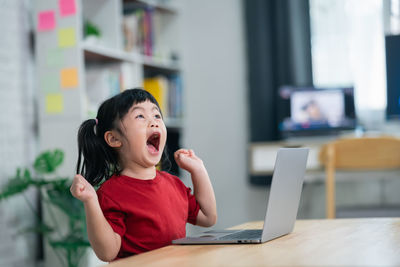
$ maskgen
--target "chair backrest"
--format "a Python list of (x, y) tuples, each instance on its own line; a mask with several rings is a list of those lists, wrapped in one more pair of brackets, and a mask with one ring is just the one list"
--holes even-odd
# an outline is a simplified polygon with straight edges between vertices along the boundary
[(361, 138), (354, 138), (340, 139), (324, 145), (320, 151), (319, 158), (321, 163), (325, 166), (326, 178), (325, 182), (326, 186), (326, 213), (327, 218), (333, 218), (336, 216), (335, 201), (335, 169), (350, 170), (368, 170), (387, 169), (400, 168), (400, 139), (392, 137), (363, 137)]
[[(398, 168), (400, 167), (400, 139), (391, 137), (365, 137), (361, 138), (355, 138), (341, 139), (327, 144), (323, 146), (320, 152), (320, 160), (325, 166), (333, 160), (334, 167), (338, 169), (375, 169)], [(329, 149), (333, 149), (334, 154), (332, 155), (328, 153)]]

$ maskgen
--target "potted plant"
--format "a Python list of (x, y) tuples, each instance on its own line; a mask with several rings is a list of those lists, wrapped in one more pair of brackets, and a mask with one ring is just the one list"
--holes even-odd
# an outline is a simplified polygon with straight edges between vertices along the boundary
[(56, 175), (57, 168), (62, 164), (64, 157), (64, 153), (58, 149), (51, 151), (46, 151), (40, 154), (35, 160), (33, 167), (33, 175), (28, 167), (23, 169), (18, 168), (15, 176), (10, 179), (0, 192), (0, 202), (17, 195), (23, 195), (25, 191), (31, 187), (37, 188), (45, 211), (48, 215), (45, 221), (42, 217), (33, 207), (33, 206), (26, 197), (27, 204), (37, 216), (37, 224), (21, 232), (33, 231), (42, 235), (43, 239), (54, 251), (62, 266), (77, 267), (80, 263), (90, 244), (87, 239), (84, 208), (81, 202), (73, 197), (69, 190), (71, 179), (64, 177), (60, 177)]

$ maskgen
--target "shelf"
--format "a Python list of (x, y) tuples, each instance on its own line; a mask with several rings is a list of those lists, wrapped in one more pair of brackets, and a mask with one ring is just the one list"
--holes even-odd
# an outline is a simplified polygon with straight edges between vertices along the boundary
[(84, 43), (82, 47), (84, 51), (85, 57), (87, 60), (101, 62), (130, 62), (135, 63), (142, 64), (146, 67), (157, 69), (164, 71), (173, 72), (179, 72), (180, 68), (178, 64), (172, 61), (161, 60), (148, 56), (141, 55), (137, 53), (131, 53), (114, 49), (109, 48), (97, 45), (87, 44)]
[(172, 128), (179, 129), (183, 128), (183, 123), (181, 118), (166, 118), (164, 121), (165, 124), (167, 128)]
[(141, 0), (124, 0), (124, 6), (127, 8), (149, 7), (152, 7), (159, 11), (164, 13), (177, 14), (178, 12), (177, 8), (167, 4), (165, 4), (159, 3), (163, 1)]
[(97, 45), (86, 44), (84, 43), (82, 48), (83, 48), (85, 54), (85, 58), (92, 61), (101, 61), (105, 62), (114, 61), (128, 61), (132, 62), (134, 59), (130, 54), (126, 52)]
[(179, 72), (180, 70), (179, 65), (176, 63), (172, 61), (164, 60), (159, 60), (156, 58), (155, 58), (148, 56), (144, 56), (143, 54), (142, 59), (142, 63), (145, 67), (149, 67), (172, 72)]

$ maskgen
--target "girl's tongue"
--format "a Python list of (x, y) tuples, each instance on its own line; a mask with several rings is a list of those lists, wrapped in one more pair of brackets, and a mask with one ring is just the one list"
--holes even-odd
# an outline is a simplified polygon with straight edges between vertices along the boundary
[(158, 152), (158, 150), (151, 144), (147, 144), (147, 147), (150, 153), (153, 154), (157, 154)]
[(160, 136), (158, 133), (153, 133), (148, 139), (146, 144), (147, 144), (148, 151), (152, 154), (157, 154), (159, 152), (159, 148)]

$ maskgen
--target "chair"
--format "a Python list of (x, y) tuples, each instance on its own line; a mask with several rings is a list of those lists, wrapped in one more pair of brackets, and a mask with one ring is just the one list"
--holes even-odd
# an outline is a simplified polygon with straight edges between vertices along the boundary
[(340, 139), (324, 145), (321, 149), (319, 156), (319, 160), (325, 167), (325, 171), (326, 177), (325, 181), (326, 195), (326, 218), (336, 218), (335, 191), (335, 173), (337, 169), (344, 170), (370, 170), (391, 169), (400, 168), (400, 139), (391, 137), (363, 137), (361, 138), (352, 138)]

